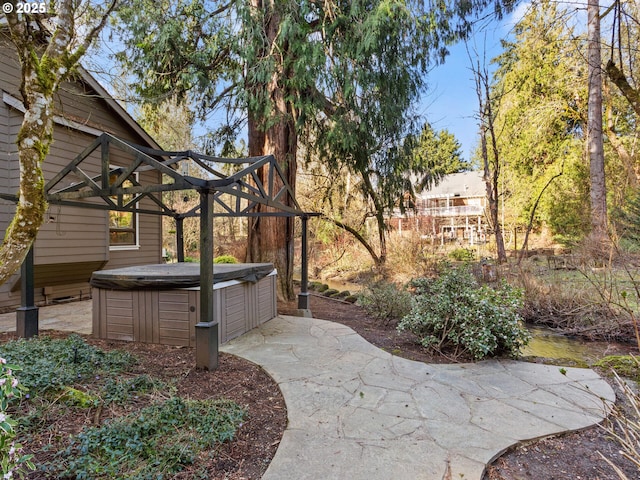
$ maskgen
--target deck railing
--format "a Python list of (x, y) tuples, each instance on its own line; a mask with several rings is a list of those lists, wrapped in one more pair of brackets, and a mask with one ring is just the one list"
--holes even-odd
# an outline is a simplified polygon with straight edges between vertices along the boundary
[(418, 208), (416, 214), (419, 216), (448, 217), (482, 215), (484, 214), (484, 207), (477, 205), (468, 205), (466, 206), (434, 207), (430, 208)]

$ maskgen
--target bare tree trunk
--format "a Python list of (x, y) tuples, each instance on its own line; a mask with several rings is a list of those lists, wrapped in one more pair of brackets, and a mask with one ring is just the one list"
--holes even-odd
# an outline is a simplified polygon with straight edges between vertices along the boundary
[[(266, 119), (260, 118), (250, 111), (249, 130), (249, 152), (251, 156), (273, 154), (285, 173), (288, 182), (295, 191), (296, 171), (297, 136), (291, 103), (287, 101), (281, 80), (289, 73), (280, 65), (275, 67), (271, 80), (268, 84), (250, 86), (251, 90), (266, 89), (271, 108), (268, 128)], [(272, 262), (278, 270), (278, 297), (283, 300), (291, 300), (295, 297), (293, 289), (294, 227), (294, 218), (261, 217), (252, 219), (249, 223), (247, 256), (250, 262)], [(273, 0), (262, 1), (252, 0), (253, 7), (261, 9), (267, 9), (265, 35), (269, 44), (275, 42), (281, 20), (274, 8)], [(259, 174), (263, 183), (268, 185), (267, 173), (265, 169)], [(268, 212), (274, 210), (265, 206), (258, 206), (258, 212)], [(275, 185), (276, 192), (282, 185)]]
[(528, 249), (528, 241), (530, 233), (531, 232), (536, 211), (543, 194), (546, 190), (556, 178), (560, 177), (564, 173), (562, 168), (561, 171), (549, 179), (540, 192), (535, 202), (531, 211), (529, 220), (525, 232), (525, 236), (520, 254), (518, 257), (518, 261), (517, 264), (519, 265), (525, 256)]
[(331, 222), (338, 227), (343, 229), (353, 235), (356, 239), (368, 252), (376, 265), (382, 265), (379, 257), (376, 253), (373, 247), (367, 241), (357, 230), (342, 222), (336, 219), (323, 215), (323, 218)]
[[(498, 150), (497, 141), (493, 122), (494, 118), (493, 108), (491, 103), (489, 79), (486, 69), (482, 72), (479, 65), (473, 69), (476, 83), (476, 92), (478, 97), (481, 135), (481, 147), (484, 170), (483, 178), (486, 186), (490, 221), (493, 228), (496, 243), (498, 263), (504, 263), (507, 259), (499, 213), (499, 199), (498, 184), (500, 172), (500, 154)], [(487, 137), (491, 138), (491, 159), (487, 142)]]
[(386, 233), (387, 227), (384, 215), (384, 209), (378, 200), (376, 193), (370, 178), (366, 175), (363, 175), (363, 179), (366, 191), (369, 197), (374, 204), (375, 214), (378, 236), (380, 253), (377, 257), (373, 257), (377, 267), (383, 266), (386, 262), (387, 253), (386, 240)]
[(589, 0), (587, 5), (588, 17), (588, 108), (587, 131), (587, 148), (590, 162), (591, 208), (592, 238), (600, 242), (607, 238), (607, 211), (603, 138), (602, 93), (602, 69), (601, 64), (599, 0)]

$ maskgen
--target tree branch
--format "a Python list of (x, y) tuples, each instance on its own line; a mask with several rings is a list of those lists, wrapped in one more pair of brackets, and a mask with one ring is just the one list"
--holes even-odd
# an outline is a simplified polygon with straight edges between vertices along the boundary
[(321, 217), (339, 227), (350, 233), (363, 245), (370, 255), (374, 261), (376, 265), (380, 265), (380, 259), (372, 247), (360, 233), (356, 230), (348, 225), (345, 224), (336, 219), (330, 217), (324, 214)]
[(532, 228), (536, 210), (543, 194), (546, 190), (556, 178), (560, 177), (563, 173), (564, 163), (561, 167), (561, 171), (549, 179), (540, 192), (532, 208), (522, 248), (518, 260), (517, 264), (519, 265), (525, 255), (526, 250), (528, 246), (528, 242), (529, 234)]
[(622, 94), (630, 104), (637, 115), (640, 116), (640, 91), (634, 88), (629, 84), (628, 80), (624, 74), (616, 65), (612, 60), (608, 60), (605, 70), (609, 78), (620, 90)]
[(80, 46), (69, 56), (68, 62), (70, 65), (75, 65), (84, 54), (106, 24), (111, 14), (117, 6), (118, 0), (112, 0), (108, 8), (104, 12), (100, 20), (89, 32)]

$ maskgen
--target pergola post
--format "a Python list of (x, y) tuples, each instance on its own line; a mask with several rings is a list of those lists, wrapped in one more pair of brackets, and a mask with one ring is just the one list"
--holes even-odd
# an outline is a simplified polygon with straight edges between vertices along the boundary
[(303, 316), (308, 317), (312, 316), (310, 309), (309, 295), (308, 290), (308, 215), (301, 215), (302, 226), (301, 249), (301, 281), (300, 292), (298, 296), (298, 313)]
[(218, 324), (214, 317), (213, 264), (213, 193), (208, 189), (202, 189), (200, 193), (200, 288), (200, 322), (195, 326), (196, 346), (196, 368), (214, 370), (218, 367), (218, 346), (219, 339)]
[[(216, 214), (221, 217), (302, 216), (304, 225), (303, 284), (300, 303), (303, 312), (309, 312), (307, 251), (307, 220), (311, 214), (303, 212), (295, 198), (293, 186), (289, 185), (287, 176), (273, 155), (235, 159), (221, 158), (199, 154), (193, 151), (175, 152), (164, 151), (137, 145), (103, 133), (45, 184), (45, 193), (48, 204), (143, 214), (172, 216), (176, 221), (176, 255), (179, 263), (185, 260), (184, 231), (184, 218), (200, 217), (200, 237), (201, 245), (199, 322), (195, 327), (197, 367), (212, 370), (218, 367), (219, 328), (215, 313), (213, 282), (213, 200), (222, 207)], [(161, 192), (185, 191), (199, 191), (201, 205), (179, 214), (172, 206), (163, 203)], [(205, 179), (177, 173), (175, 163), (187, 159), (193, 161), (207, 174)], [(109, 148), (115, 148), (132, 158), (128, 165), (113, 168), (109, 161)], [(92, 171), (98, 147), (101, 147), (101, 173), (91, 176), (81, 169), (90, 165)], [(168, 181), (142, 181), (144, 177), (136, 178), (136, 172), (153, 171), (166, 177)], [(214, 164), (246, 165), (240, 170), (228, 175), (221, 173)], [(17, 203), (18, 196), (0, 192), (0, 197)], [(259, 205), (269, 206), (273, 211), (261, 213), (255, 208)], [(147, 207), (139, 202), (144, 199), (153, 201), (157, 207)], [(86, 202), (90, 198), (101, 199), (103, 202)], [(266, 172), (263, 180), (260, 170)], [(278, 188), (272, 187), (277, 183), (282, 185)]]
[(176, 224), (176, 247), (177, 261), (183, 264), (185, 255), (184, 254), (184, 217), (180, 216), (175, 218)]
[(34, 296), (34, 254), (32, 246), (21, 266), (21, 307), (17, 308), (16, 323), (16, 328), (17, 336), (23, 338), (29, 338), (38, 335), (39, 324), (38, 309), (35, 305)]

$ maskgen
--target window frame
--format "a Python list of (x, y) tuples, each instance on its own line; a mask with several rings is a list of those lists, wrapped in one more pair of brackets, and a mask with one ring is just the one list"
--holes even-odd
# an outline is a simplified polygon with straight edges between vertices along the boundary
[[(139, 214), (136, 212), (124, 212), (116, 210), (108, 210), (108, 233), (109, 251), (116, 251), (139, 250), (140, 248), (139, 225)], [(111, 212), (120, 213), (130, 213), (132, 216), (133, 227), (125, 229), (123, 228), (112, 227), (111, 222)], [(123, 244), (116, 243), (112, 243), (111, 238), (111, 232), (128, 231), (133, 229), (134, 239), (134, 243), (121, 243)], [(138, 179), (138, 172), (134, 172), (134, 177), (137, 183)], [(110, 198), (115, 200), (115, 196)]]

